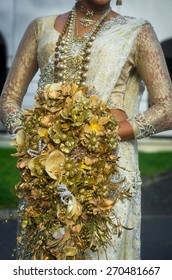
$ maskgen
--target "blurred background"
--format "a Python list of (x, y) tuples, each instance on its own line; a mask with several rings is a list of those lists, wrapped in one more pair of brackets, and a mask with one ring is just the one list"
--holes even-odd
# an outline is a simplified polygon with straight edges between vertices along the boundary
[[(171, 241), (172, 227), (172, 130), (171, 130), (139, 141), (139, 154), (141, 175), (143, 180), (142, 203), (142, 259), (172, 259), (172, 241)], [(26, 28), (33, 19), (40, 16), (46, 15), (63, 13), (71, 9), (74, 4), (75, 0), (24, 0), (0, 0), (0, 93), (9, 70), (15, 54), (17, 47)], [(15, 168), (16, 159), (9, 155), (15, 151), (10, 146), (10, 140), (9, 135), (0, 121), (0, 259), (12, 259), (12, 249), (15, 248), (16, 224), (16, 208), (18, 203), (13, 190), (15, 185), (19, 179), (19, 175)], [(146, 19), (151, 22), (162, 46), (171, 78), (172, 76), (172, 23), (171, 18), (172, 4), (172, 0), (123, 0), (123, 4), (120, 8), (115, 5), (116, 0), (112, 0), (111, 3), (112, 8), (121, 14)], [(39, 73), (33, 78), (23, 102), (23, 107), (26, 108), (32, 107), (34, 101)], [(145, 91), (140, 107), (140, 111), (144, 111), (148, 106), (147, 92)], [(8, 218), (10, 214), (14, 214), (7, 223), (2, 223)]]

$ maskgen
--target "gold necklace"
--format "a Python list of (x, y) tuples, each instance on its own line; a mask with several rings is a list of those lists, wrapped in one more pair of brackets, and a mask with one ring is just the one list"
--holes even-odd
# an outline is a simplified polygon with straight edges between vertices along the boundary
[(67, 79), (68, 79), (67, 74), (68, 69), (73, 67), (76, 68), (77, 78), (76, 76), (75, 82), (80, 85), (85, 85), (85, 81), (87, 77), (87, 72), (89, 68), (90, 56), (91, 52), (91, 48), (98, 32), (99, 32), (108, 14), (110, 13), (111, 9), (108, 9), (95, 24), (91, 31), (86, 38), (84, 44), (82, 48), (82, 55), (81, 52), (78, 56), (72, 57), (70, 50), (74, 40), (75, 34), (75, 30), (77, 15), (76, 7), (74, 6), (64, 27), (60, 35), (56, 44), (55, 52), (54, 71), (54, 81), (62, 84), (66, 83)]
[(85, 14), (85, 15), (84, 19), (83, 16), (80, 20), (81, 25), (85, 27), (89, 27), (95, 24), (96, 22), (97, 21), (93, 19), (94, 14), (103, 14), (110, 9), (111, 11), (111, 7), (108, 6), (108, 7), (101, 11), (94, 11), (84, 7), (80, 2), (77, 2), (75, 6), (76, 6), (76, 8)]

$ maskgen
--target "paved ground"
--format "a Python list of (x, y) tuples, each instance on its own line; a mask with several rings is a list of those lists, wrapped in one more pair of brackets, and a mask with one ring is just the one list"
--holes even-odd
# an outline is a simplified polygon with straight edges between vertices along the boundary
[[(156, 182), (150, 185), (150, 180), (144, 183), (148, 186), (144, 186), (142, 193), (142, 226), (141, 235), (142, 247), (141, 258), (144, 260), (172, 260), (172, 174), (167, 174), (167, 176), (164, 176), (163, 180)], [(0, 260), (5, 260), (15, 259), (12, 255), (15, 247), (16, 227), (16, 220), (11, 220), (6, 223), (0, 222)]]
[(142, 229), (141, 233), (142, 247), (142, 259), (146, 260), (150, 259), (159, 260), (172, 260), (172, 173), (171, 174), (167, 174), (158, 182), (154, 182), (151, 186), (148, 181), (148, 186), (144, 186), (142, 193)]

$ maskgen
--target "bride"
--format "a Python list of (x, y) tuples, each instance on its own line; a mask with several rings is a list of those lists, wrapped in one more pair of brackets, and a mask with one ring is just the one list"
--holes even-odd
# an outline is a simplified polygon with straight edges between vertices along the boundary
[[(0, 104), (0, 112), (1, 120), (12, 135), (13, 142), (17, 146), (19, 159), (17, 167), (21, 170), (21, 180), (15, 189), (20, 199), (18, 223), (19, 227), (17, 240), (18, 244), (18, 259), (100, 259), (123, 260), (140, 259), (141, 184), (138, 162), (137, 140), (165, 130), (172, 129), (172, 86), (162, 51), (154, 30), (148, 21), (120, 15), (111, 9), (111, 0), (77, 0), (70, 12), (60, 15), (44, 16), (36, 19), (29, 25), (22, 39), (2, 92)], [(29, 84), (39, 68), (41, 72), (34, 110), (21, 112), (21, 104)], [(102, 152), (103, 146), (96, 144), (100, 138), (108, 135), (99, 132), (107, 129), (109, 134), (110, 123), (112, 128), (108, 143), (113, 143), (113, 148), (118, 141), (118, 146), (111, 158), (110, 163), (108, 148)], [(149, 91), (150, 106), (144, 113), (139, 113), (139, 107), (142, 94), (144, 90), (144, 83)], [(47, 192), (54, 187), (54, 182), (58, 182), (57, 198), (50, 201)], [(92, 115), (89, 125), (84, 123), (78, 125), (78, 121), (85, 116), (86, 112)], [(102, 186), (107, 167), (113, 169), (105, 185)], [(89, 103), (92, 109), (96, 109), (97, 114), (89, 109), (83, 109), (83, 100)], [(94, 175), (90, 185), (83, 181), (83, 177)], [(69, 145), (65, 146), (66, 137), (73, 137)], [(76, 124), (76, 118), (78, 127), (71, 136), (72, 127)], [(70, 146), (74, 144), (74, 149), (66, 150)], [(43, 114), (48, 112), (48, 121)], [(82, 129), (81, 139), (77, 134)], [(58, 172), (51, 171), (58, 166)], [(73, 97), (69, 96), (69, 91), (73, 93)], [(72, 125), (68, 118), (74, 120)], [(120, 167), (115, 169), (115, 163)], [(59, 166), (64, 166), (62, 172)], [(86, 90), (88, 96), (83, 95)], [(86, 154), (85, 147), (89, 147)], [(85, 210), (89, 203), (89, 210)], [(117, 0), (117, 5), (122, 3)], [(81, 98), (78, 104), (77, 98)], [(117, 198), (116, 193), (120, 194)]]

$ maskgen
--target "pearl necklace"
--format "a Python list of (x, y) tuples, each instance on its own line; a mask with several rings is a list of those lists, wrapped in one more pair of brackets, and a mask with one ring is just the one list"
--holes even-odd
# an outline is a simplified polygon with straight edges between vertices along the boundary
[[(70, 61), (74, 58), (70, 55), (71, 45), (74, 40), (75, 36), (75, 28), (77, 24), (77, 16), (76, 7), (74, 6), (58, 39), (55, 50), (54, 73), (55, 78), (54, 81), (65, 85), (67, 78), (67, 71), (69, 67), (69, 59)], [(84, 46), (80, 52), (80, 55), (75, 57), (74, 60), (79, 60), (77, 72), (77, 77), (75, 78), (75, 82), (80, 85), (85, 85), (85, 81), (87, 77), (87, 72), (89, 68), (90, 56), (91, 52), (91, 48), (98, 32), (99, 32), (107, 16), (110, 13), (111, 9), (110, 7), (100, 18), (95, 24), (89, 33), (88, 32), (89, 36), (85, 38)]]

